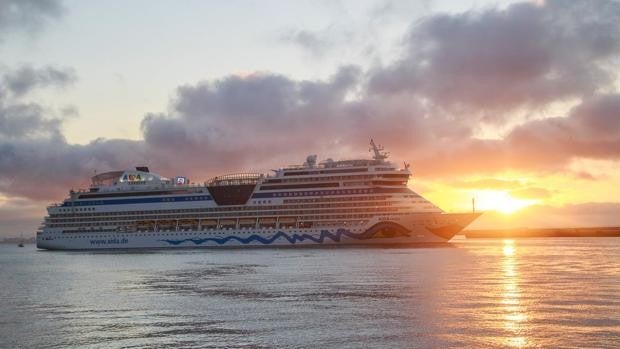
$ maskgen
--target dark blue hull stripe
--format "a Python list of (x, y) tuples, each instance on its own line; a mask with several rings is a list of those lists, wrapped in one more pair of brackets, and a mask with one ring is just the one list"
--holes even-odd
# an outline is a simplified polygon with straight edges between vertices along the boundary
[(242, 244), (249, 244), (253, 242), (258, 242), (268, 246), (281, 237), (289, 241), (289, 243), (294, 244), (297, 242), (302, 242), (308, 240), (319, 244), (324, 242), (326, 238), (328, 238), (335, 242), (340, 242), (342, 236), (360, 240), (366, 239), (363, 233), (357, 234), (345, 229), (339, 229), (334, 233), (332, 233), (327, 230), (322, 230), (318, 237), (308, 234), (295, 234), (289, 235), (281, 231), (278, 232), (270, 237), (266, 237), (254, 234), (244, 238), (236, 236), (228, 236), (219, 238), (215, 237), (209, 238), (203, 238), (175, 240), (170, 240), (166, 239), (160, 240), (171, 245), (179, 245), (186, 242), (190, 242), (196, 245), (200, 245), (209, 242), (213, 242), (219, 245), (225, 244), (232, 240), (238, 241)]

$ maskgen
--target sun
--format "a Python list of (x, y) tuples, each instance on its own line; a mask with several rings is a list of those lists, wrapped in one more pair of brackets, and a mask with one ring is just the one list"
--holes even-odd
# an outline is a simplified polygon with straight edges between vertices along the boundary
[(475, 199), (475, 205), (477, 210), (486, 211), (498, 211), (505, 214), (511, 214), (523, 208), (537, 203), (537, 200), (518, 199), (510, 196), (508, 192), (499, 190), (481, 190), (473, 192), (473, 196)]

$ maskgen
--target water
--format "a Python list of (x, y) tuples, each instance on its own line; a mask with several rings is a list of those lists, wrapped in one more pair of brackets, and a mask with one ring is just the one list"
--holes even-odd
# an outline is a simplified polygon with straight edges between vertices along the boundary
[(304, 347), (339, 348), (456, 347), (618, 347), (620, 343), (620, 238), (558, 238), (554, 239), (478, 240), (458, 239), (447, 248), (342, 248), (191, 250), (139, 252), (37, 252), (31, 244), (23, 248), (0, 244), (0, 348), (72, 348), (107, 347), (140, 348), (210, 347), (220, 348)]

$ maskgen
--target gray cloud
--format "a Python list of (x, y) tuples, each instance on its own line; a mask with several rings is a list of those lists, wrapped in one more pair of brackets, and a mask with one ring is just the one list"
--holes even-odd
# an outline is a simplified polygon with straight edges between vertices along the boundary
[(613, 61), (620, 54), (620, 3), (612, 1), (557, 1), (551, 0), (542, 5), (531, 3), (516, 3), (504, 9), (496, 8), (479, 11), (431, 16), (419, 21), (409, 33), (404, 56), (394, 64), (377, 68), (371, 78), (370, 87), (373, 92), (382, 94), (409, 93), (426, 99), (453, 112), (458, 111), (496, 113), (495, 118), (502, 120), (501, 116), (516, 108), (545, 106), (549, 102), (583, 97), (610, 87), (616, 76)]
[(148, 157), (144, 149), (144, 144), (139, 141), (98, 139), (85, 145), (78, 145), (68, 144), (64, 138), (60, 136), (46, 138), (35, 137), (0, 141), (0, 192), (13, 196), (22, 196), (34, 199), (49, 199), (60, 200), (66, 195), (69, 188), (86, 187), (89, 183), (89, 178), (94, 172), (108, 169), (129, 168), (133, 166), (143, 164)]
[(268, 74), (258, 74), (246, 78), (231, 76), (212, 83), (204, 82), (194, 86), (182, 86), (177, 89), (178, 98), (175, 104), (175, 111), (189, 118), (200, 118), (207, 115), (224, 116), (228, 118), (261, 119), (268, 118), (273, 115), (282, 115), (294, 108), (296, 94), (294, 82), (284, 76)]
[[(52, 86), (61, 87), (67, 86), (76, 80), (75, 73), (72, 69), (47, 67), (38, 69), (29, 66), (25, 66), (15, 70), (8, 70), (0, 80), (0, 140), (15, 139), (26, 137), (61, 137), (61, 118), (54, 117), (52, 111), (36, 103), (22, 101), (21, 97), (38, 88), (44, 88)], [(65, 106), (61, 112), (62, 116), (75, 115), (76, 111), (70, 106)]]
[[(195, 162), (196, 153), (193, 149), (208, 150), (209, 166), (213, 168), (233, 169), (240, 166), (261, 167), (279, 165), (278, 161), (290, 161), (292, 155), (302, 159), (309, 152), (327, 152), (337, 145), (341, 152), (364, 153), (369, 136), (375, 136), (399, 150), (411, 149), (433, 139), (447, 139), (455, 135), (468, 136), (468, 130), (452, 120), (450, 126), (439, 116), (429, 118), (422, 106), (406, 98), (395, 97), (391, 99), (377, 98), (357, 94), (362, 71), (355, 67), (350, 66), (342, 68), (327, 81), (296, 81), (279, 75), (261, 74), (245, 77), (229, 77), (213, 82), (205, 82), (192, 86), (184, 86), (178, 89), (169, 114), (150, 114), (142, 121), (142, 128), (146, 142), (150, 148), (168, 149), (176, 153), (176, 159), (181, 161), (186, 155), (189, 166), (206, 166)], [(175, 149), (187, 149), (180, 153)]]
[(0, 37), (9, 31), (24, 31), (31, 34), (38, 32), (46, 23), (63, 15), (64, 9), (60, 0), (0, 0)]
[[(61, 130), (63, 117), (75, 115), (75, 109), (70, 106), (63, 107), (59, 112), (36, 103), (23, 100), (27, 93), (37, 88), (44, 88), (52, 86), (64, 86), (72, 82), (75, 78), (73, 71), (68, 69), (45, 68), (39, 69), (24, 67), (17, 70), (6, 72), (0, 79), (0, 100), (0, 192), (10, 195), (25, 196), (31, 198), (47, 197), (50, 192), (60, 194), (59, 189), (53, 184), (49, 186), (36, 184), (46, 183), (51, 179), (59, 184), (70, 185), (63, 178), (68, 172), (75, 171), (73, 176), (69, 174), (66, 178), (75, 180), (86, 172), (81, 169), (75, 172), (76, 165), (83, 161), (82, 167), (93, 163), (89, 160), (90, 155), (76, 156), (75, 152), (82, 147), (67, 144)], [(67, 157), (75, 157), (75, 161)]]
[(18, 138), (37, 135), (41, 136), (60, 135), (60, 119), (49, 119), (44, 116), (45, 112), (44, 108), (37, 104), (32, 103), (30, 104), (6, 104), (0, 98), (0, 136), (9, 139)]
[(620, 134), (618, 124), (620, 124), (620, 94), (593, 95), (571, 109), (566, 116), (529, 121), (513, 129), (505, 138), (496, 140), (483, 140), (471, 138), (447, 150), (439, 149), (416, 162), (422, 175), (427, 176), (447, 175), (451, 173), (490, 173), (513, 169), (536, 171), (565, 171), (572, 160), (580, 158), (611, 160), (620, 160)]
[[(46, 118), (31, 118), (27, 124), (32, 126), (19, 131), (26, 137), (0, 137), (0, 191), (13, 195), (43, 198), (57, 197), (78, 183), (84, 185), (94, 170), (101, 171), (129, 167), (146, 163), (159, 172), (169, 175), (179, 174), (180, 169), (197, 181), (209, 176), (242, 169), (265, 170), (284, 164), (313, 152), (333, 157), (350, 156), (367, 156), (364, 151), (368, 138), (374, 136), (392, 150), (395, 158), (412, 160), (415, 176), (429, 178), (509, 170), (554, 171), (566, 168), (571, 159), (582, 157), (609, 159), (620, 159), (620, 139), (615, 124), (620, 106), (620, 95), (598, 95), (575, 107), (567, 116), (527, 122), (516, 128), (503, 140), (480, 140), (473, 138), (467, 125), (447, 117), (432, 114), (422, 106), (400, 96), (387, 97), (365, 96), (349, 98), (359, 78), (359, 71), (351, 67), (342, 69), (328, 81), (296, 81), (278, 76), (257, 75), (244, 78), (230, 77), (215, 82), (184, 86), (178, 90), (169, 113), (149, 114), (142, 121), (143, 141), (113, 140), (98, 139), (86, 145), (69, 145), (58, 130), (43, 135), (36, 130), (59, 129)], [(35, 189), (30, 183), (48, 181), (45, 190)], [(273, 91), (259, 96), (253, 94), (257, 91)], [(519, 185), (499, 182), (492, 185)], [(280, 99), (268, 104), (264, 99)], [(599, 137), (599, 129), (604, 130), (604, 138)], [(587, 120), (594, 120), (591, 126)]]
[(358, 57), (354, 63), (363, 65), (389, 57), (394, 37), (393, 32), (407, 26), (409, 22), (429, 11), (431, 7), (432, 0), (413, 1), (381, 0), (371, 3), (355, 3), (325, 2), (328, 6), (325, 18), (329, 23), (319, 28), (289, 28), (279, 33), (278, 40), (283, 43), (295, 46), (308, 55), (312, 62), (320, 61), (325, 57), (342, 61), (343, 57)]
[(576, 132), (582, 133), (582, 137), (591, 138), (595, 138), (601, 141), (612, 141), (620, 139), (620, 95), (616, 94), (611, 94), (607, 95), (601, 95), (590, 99), (574, 108), (570, 113), (570, 126)]
[(580, 104), (571, 109), (567, 117), (549, 118), (530, 122), (516, 128), (506, 137), (506, 144), (514, 149), (521, 149), (533, 154), (538, 153), (541, 159), (556, 162), (576, 157), (608, 159), (620, 159), (620, 95), (616, 94), (595, 95), (585, 100)]
[(75, 71), (70, 68), (64, 68), (48, 67), (36, 69), (30, 66), (24, 66), (16, 70), (11, 71), (4, 76), (3, 82), (5, 87), (9, 91), (15, 96), (21, 96), (31, 91), (36, 88), (43, 88), (51, 86), (58, 87), (64, 87), (74, 83), (77, 79)]
[(329, 36), (322, 32), (317, 32), (306, 30), (292, 30), (280, 35), (280, 40), (285, 43), (290, 43), (298, 46), (316, 57), (322, 56), (325, 52), (336, 44)]

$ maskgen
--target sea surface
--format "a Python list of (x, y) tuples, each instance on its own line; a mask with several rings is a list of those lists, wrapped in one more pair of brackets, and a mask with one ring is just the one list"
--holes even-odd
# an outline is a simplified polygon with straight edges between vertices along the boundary
[(456, 238), (448, 246), (418, 248), (284, 248), (118, 252), (59, 252), (37, 251), (34, 246), (0, 245), (0, 348), (343, 348), (546, 347), (605, 348), (620, 347), (620, 238), (586, 238), (472, 239)]

